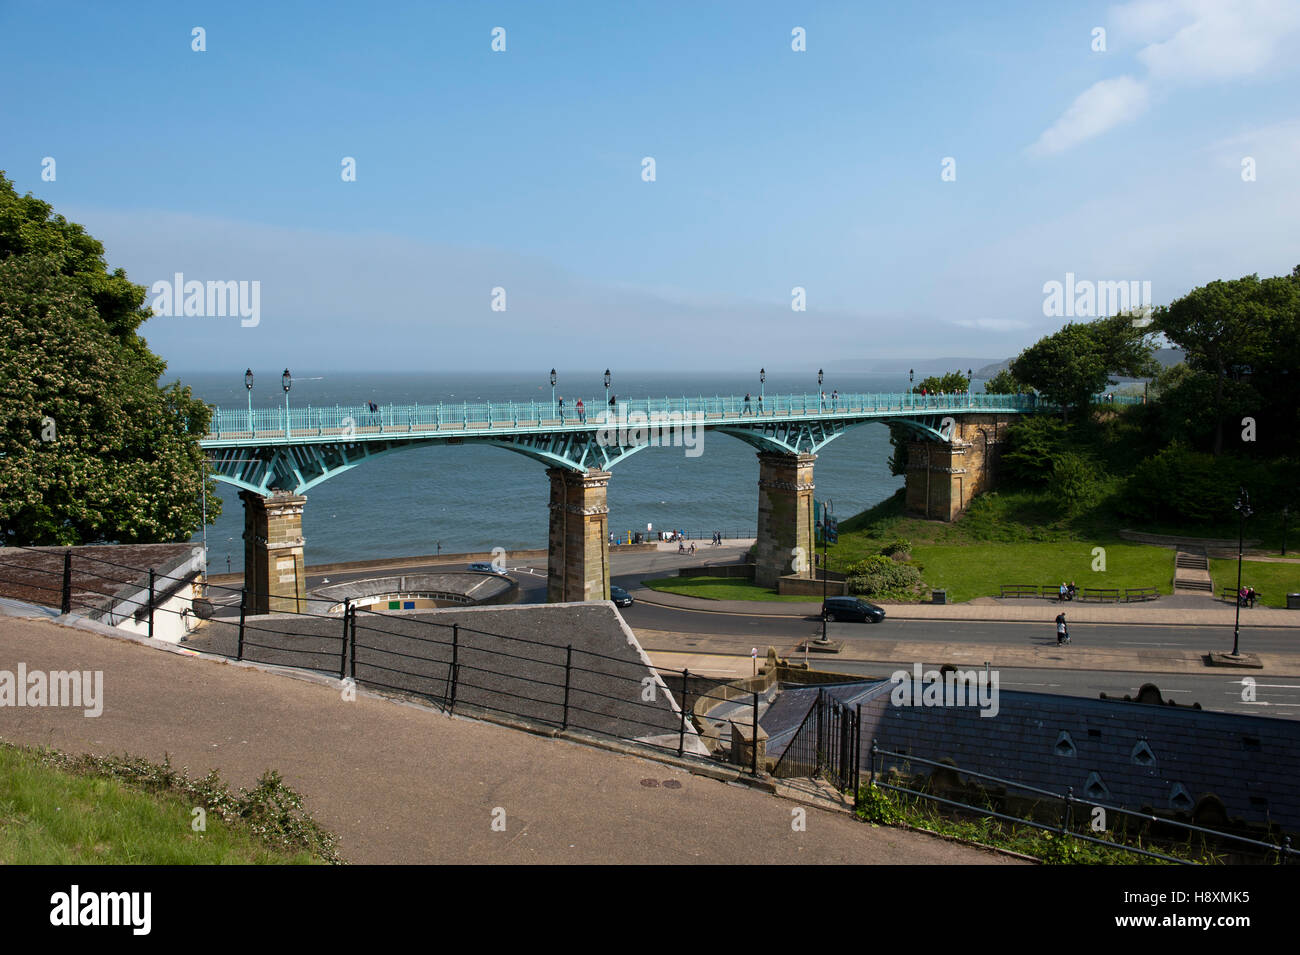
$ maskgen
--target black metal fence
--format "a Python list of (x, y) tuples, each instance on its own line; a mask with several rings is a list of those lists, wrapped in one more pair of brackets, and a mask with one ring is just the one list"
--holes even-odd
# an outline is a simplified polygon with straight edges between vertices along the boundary
[[(1238, 851), (1255, 857), (1260, 861), (1293, 864), (1300, 859), (1300, 850), (1293, 849), (1291, 836), (1283, 834), (1276, 843), (1204, 827), (1092, 800), (1078, 800), (1071, 786), (1064, 794), (903, 752), (883, 749), (874, 738), (869, 753), (869, 785), (930, 802), (960, 813), (968, 813), (1069, 836), (1082, 841), (1154, 859), (1181, 864), (1196, 864), (1189, 859), (1174, 857), (1155, 848), (1183, 845), (1203, 851)], [(878, 768), (891, 758), (907, 765), (914, 763), (982, 781), (1003, 789), (996, 800), (987, 795), (979, 804), (951, 797), (977, 788), (968, 786), (942, 796), (933, 789), (912, 788), (887, 781)], [(1001, 811), (1005, 806), (1007, 790), (1026, 794), (1038, 811), (1019, 815)], [(1055, 813), (1056, 821), (1044, 821), (1047, 813)], [(1112, 834), (1109, 839), (1093, 834), (1100, 831)]]
[(840, 790), (857, 794), (860, 784), (861, 706), (851, 707), (829, 695), (824, 689), (819, 689), (817, 697), (773, 768), (772, 775), (783, 778), (824, 776)]
[[(690, 671), (652, 668), (638, 655), (617, 655), (409, 615), (379, 613), (346, 603), (343, 614), (298, 613), (252, 616), (248, 591), (208, 585), (211, 590), (240, 594), (238, 617), (206, 619), (204, 651), (240, 660), (312, 671), (381, 691), (418, 698), (452, 712), (622, 740), (685, 757), (714, 758), (728, 754), (725, 743), (710, 757), (706, 757), (687, 702), (701, 697), (733, 703), (737, 695), (724, 685), (700, 691)], [(105, 605), (137, 604), (136, 617), (153, 633), (153, 620), (158, 613), (191, 614), (168, 606), (158, 598), (183, 580), (83, 554), (64, 553), (58, 571), (14, 563), (0, 550), (0, 583), (16, 584), (41, 596), (41, 602), (67, 613), (77, 610), (103, 611)], [(758, 736), (759, 695), (744, 693), (745, 702), (731, 720)], [(102, 566), (102, 576), (82, 574), (74, 587), (72, 561)], [(753, 746), (742, 767), (755, 775), (764, 770)], [(125, 597), (121, 588), (146, 594), (138, 598)]]

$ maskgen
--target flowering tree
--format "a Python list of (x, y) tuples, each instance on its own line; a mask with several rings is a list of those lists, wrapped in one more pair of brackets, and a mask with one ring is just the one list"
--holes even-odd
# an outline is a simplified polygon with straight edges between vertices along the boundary
[[(100, 243), (29, 194), (19, 198), (9, 180), (0, 173), (0, 543), (32, 545), (96, 542), (159, 542), (187, 540), (201, 522), (200, 494), (205, 476), (198, 440), (207, 428), (210, 410), (178, 383), (160, 387), (158, 381), (167, 366), (135, 331), (151, 313), (144, 305), (146, 289), (130, 283), (121, 269), (109, 273)], [(211, 501), (208, 520), (219, 514), (219, 501)]]

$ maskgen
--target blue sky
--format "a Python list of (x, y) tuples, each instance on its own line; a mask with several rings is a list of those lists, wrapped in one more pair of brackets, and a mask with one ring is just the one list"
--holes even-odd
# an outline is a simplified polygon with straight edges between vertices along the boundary
[[(155, 316), (142, 331), (176, 370), (271, 365), (326, 369), (524, 369), (579, 366), (678, 369), (810, 368), (832, 360), (1010, 355), (1062, 323), (1042, 314), (1046, 281), (1149, 281), (1157, 305), (1215, 278), (1287, 273), (1300, 259), (1300, 1), (1144, 0), (1128, 3), (875, 4), (849, 3), (10, 3), (0, 4), (1, 169), (104, 241), (109, 261), (146, 287), (181, 272), (187, 280), (260, 282), (257, 325), (227, 316)], [(356, 159), (356, 182), (341, 179), (343, 157)], [(794, 287), (806, 289), (807, 311), (791, 310)], [(505, 51), (492, 50), (493, 28), (505, 28)], [(505, 311), (492, 311), (493, 288), (505, 289)], [(806, 51), (791, 49), (796, 26), (806, 31)], [(655, 181), (642, 179), (644, 157), (655, 159)], [(206, 51), (193, 51), (193, 28), (203, 28)], [(956, 179), (942, 179), (944, 157), (955, 159)], [(54, 182), (41, 178), (47, 156), (55, 161)]]

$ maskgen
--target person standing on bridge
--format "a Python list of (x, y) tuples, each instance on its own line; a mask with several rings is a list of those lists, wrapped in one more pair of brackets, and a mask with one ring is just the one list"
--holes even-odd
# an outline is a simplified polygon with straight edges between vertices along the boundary
[(747, 392), (744, 397), (742, 411), (742, 415), (752, 414), (751, 401), (751, 395)]
[(565, 421), (565, 405), (563, 396), (558, 397), (558, 411), (561, 425), (563, 425)]
[(578, 417), (581, 423), (586, 423), (584, 403), (580, 397), (576, 403), (576, 409)]
[(832, 400), (832, 407), (833, 411), (837, 409), (838, 397), (838, 390), (834, 389), (831, 396)]

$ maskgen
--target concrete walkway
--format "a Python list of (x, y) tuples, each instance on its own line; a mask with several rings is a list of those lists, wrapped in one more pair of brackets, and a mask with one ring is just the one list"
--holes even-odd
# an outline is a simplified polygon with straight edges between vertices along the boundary
[[(1115, 604), (1087, 603), (1076, 600), (1062, 604), (1048, 599), (1025, 599), (982, 597), (968, 602), (942, 605), (880, 602), (890, 617), (905, 619), (1035, 622), (1050, 621), (1063, 609), (1073, 623), (1128, 623), (1144, 625), (1232, 625), (1237, 609), (1208, 595), (1179, 595), (1151, 601)], [(816, 617), (820, 614), (821, 602), (710, 600), (641, 588), (631, 591), (636, 600), (653, 605), (700, 612), (799, 618)], [(1242, 621), (1253, 627), (1300, 627), (1300, 611), (1258, 606), (1242, 609)]]
[[(1009, 858), (921, 834), (860, 824), (841, 812), (824, 811), (652, 760), (459, 718), (361, 693), (346, 702), (334, 680), (271, 672), (40, 621), (0, 617), (0, 669), (97, 670), (104, 673), (104, 712), (96, 719), (70, 708), (0, 708), (0, 736), (12, 742), (49, 745), (68, 752), (127, 753), (159, 760), (166, 754), (195, 776), (216, 768), (230, 783), (248, 787), (266, 769), (278, 769), (320, 823), (340, 836), (343, 857), (356, 863), (860, 863), (1003, 864)], [(791, 826), (801, 811), (807, 812), (804, 832)], [(505, 820), (504, 832), (493, 830), (494, 815)]]

